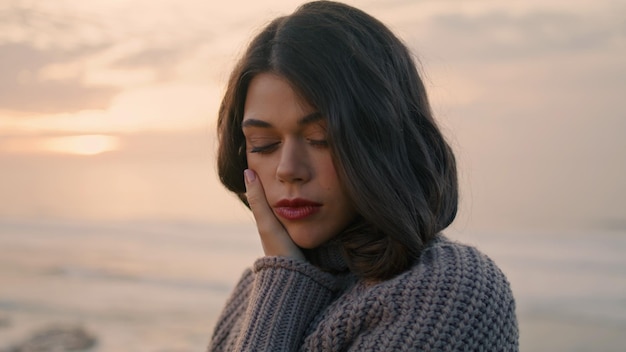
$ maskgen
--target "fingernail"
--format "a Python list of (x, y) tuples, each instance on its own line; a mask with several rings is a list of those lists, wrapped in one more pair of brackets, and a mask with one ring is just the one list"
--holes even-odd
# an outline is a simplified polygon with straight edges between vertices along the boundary
[(249, 169), (245, 169), (244, 172), (244, 176), (247, 183), (249, 183), (255, 180), (256, 176), (254, 172), (255, 171), (253, 171)]

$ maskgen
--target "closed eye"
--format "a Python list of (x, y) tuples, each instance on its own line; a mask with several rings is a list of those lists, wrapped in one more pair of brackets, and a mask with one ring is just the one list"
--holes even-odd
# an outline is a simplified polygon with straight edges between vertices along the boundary
[(276, 149), (276, 147), (281, 143), (279, 142), (275, 142), (266, 145), (254, 147), (253, 145), (251, 149), (250, 148), (250, 153), (255, 153), (266, 154), (271, 152)]
[(316, 140), (318, 139), (307, 139), (308, 143), (313, 146), (323, 148), (328, 147), (328, 141), (324, 139)]

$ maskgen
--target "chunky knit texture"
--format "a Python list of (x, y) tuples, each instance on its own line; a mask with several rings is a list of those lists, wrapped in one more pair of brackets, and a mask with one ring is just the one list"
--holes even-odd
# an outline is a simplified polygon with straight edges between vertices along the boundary
[(372, 284), (358, 279), (348, 271), (336, 243), (317, 250), (312, 260), (317, 265), (285, 257), (265, 257), (257, 260), (252, 268), (245, 272), (228, 301), (218, 321), (208, 351), (518, 351), (518, 332), (514, 300), (508, 282), (503, 274), (491, 260), (472, 247), (452, 242), (440, 236), (424, 250), (419, 260), (412, 268), (390, 280)]

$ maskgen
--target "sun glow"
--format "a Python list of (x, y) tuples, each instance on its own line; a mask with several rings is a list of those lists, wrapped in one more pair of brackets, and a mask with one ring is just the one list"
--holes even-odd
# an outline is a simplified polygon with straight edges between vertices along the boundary
[(6, 138), (0, 141), (0, 151), (6, 153), (13, 154), (15, 153), (20, 154), (25, 153), (30, 154), (35, 153), (54, 153), (90, 156), (121, 149), (121, 143), (120, 138), (108, 135), (93, 134), (93, 135), (52, 136), (42, 137), (20, 137)]
[(83, 155), (95, 155), (118, 149), (120, 145), (119, 139), (116, 137), (104, 135), (81, 135), (77, 136), (51, 137), (43, 139), (40, 143), (40, 148), (45, 151), (70, 154)]

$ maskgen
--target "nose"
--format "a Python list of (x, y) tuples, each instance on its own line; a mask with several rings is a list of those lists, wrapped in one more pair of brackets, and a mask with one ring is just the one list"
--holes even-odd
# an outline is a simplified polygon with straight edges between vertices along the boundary
[(280, 150), (279, 162), (276, 171), (276, 176), (279, 181), (285, 183), (304, 183), (310, 180), (312, 173), (310, 162), (305, 146), (300, 142), (296, 140), (285, 140), (282, 147)]

